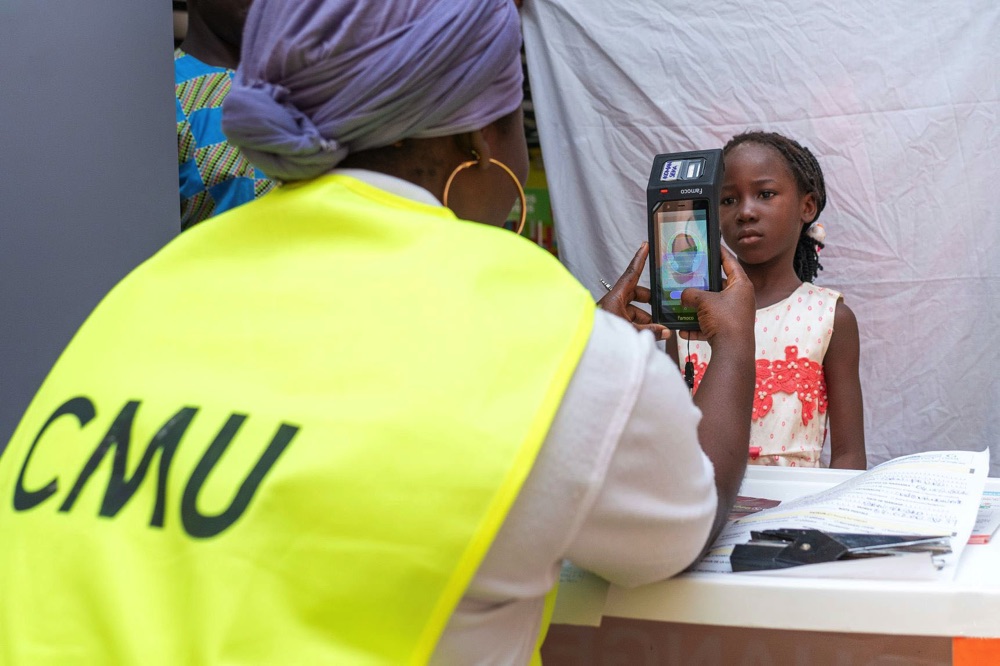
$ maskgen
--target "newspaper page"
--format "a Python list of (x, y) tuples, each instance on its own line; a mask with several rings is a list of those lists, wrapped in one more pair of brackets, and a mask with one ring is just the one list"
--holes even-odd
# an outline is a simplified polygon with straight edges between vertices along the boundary
[(981, 500), (978, 514), (969, 543), (979, 545), (989, 543), (994, 534), (1000, 526), (1000, 491), (984, 490)]

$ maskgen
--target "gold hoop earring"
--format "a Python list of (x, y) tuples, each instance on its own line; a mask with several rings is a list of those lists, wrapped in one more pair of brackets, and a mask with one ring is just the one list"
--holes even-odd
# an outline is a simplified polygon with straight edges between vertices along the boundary
[[(527, 209), (527, 205), (525, 193), (517, 177), (509, 167), (496, 159), (490, 158), (489, 162), (503, 169), (513, 182), (517, 190), (521, 205), (520, 218), (515, 233), (520, 235), (525, 227)], [(448, 207), (448, 195), (453, 181), (459, 172), (467, 168), (479, 164), (479, 155), (474, 150), (473, 153), (476, 159), (464, 162), (458, 165), (452, 172), (446, 182), (442, 198), (444, 206)]]

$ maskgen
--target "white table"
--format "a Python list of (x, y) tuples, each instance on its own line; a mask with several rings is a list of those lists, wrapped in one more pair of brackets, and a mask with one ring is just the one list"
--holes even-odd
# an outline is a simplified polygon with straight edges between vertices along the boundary
[[(786, 663), (769, 643), (796, 655), (794, 663), (821, 663), (818, 657), (830, 658), (829, 663), (868, 663), (837, 653), (837, 639), (844, 639), (857, 658), (890, 655), (902, 660), (897, 663), (944, 664), (978, 664), (962, 657), (966, 652), (987, 650), (1000, 665), (1000, 535), (991, 544), (966, 546), (954, 580), (914, 582), (803, 578), (734, 574), (684, 574), (673, 579), (634, 589), (610, 588), (600, 628), (554, 626), (546, 646), (547, 664), (558, 663), (562, 654), (567, 663), (633, 663), (633, 659), (609, 647), (609, 639), (630, 649), (642, 644), (639, 652), (648, 663), (685, 663), (684, 632), (698, 634), (687, 648), (703, 652), (699, 663), (768, 663), (767, 654), (778, 663)], [(749, 467), (740, 495), (785, 500), (824, 490), (858, 473), (840, 470)], [(987, 479), (986, 490), (1000, 490), (1000, 479)], [(746, 652), (733, 645), (740, 640), (750, 641)], [(580, 661), (580, 657), (601, 653), (601, 659)], [(868, 653), (858, 652), (858, 644), (867, 644)], [(810, 642), (819, 646), (814, 654), (807, 649)], [(645, 658), (652, 652), (658, 653), (654, 661)]]

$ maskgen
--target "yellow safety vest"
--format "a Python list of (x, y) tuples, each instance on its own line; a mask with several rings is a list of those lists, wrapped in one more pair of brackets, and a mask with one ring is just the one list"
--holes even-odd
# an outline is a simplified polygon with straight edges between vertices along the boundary
[(407, 200), (336, 174), (306, 184), (287, 186), (185, 233), (117, 285), (80, 329), (35, 397), (0, 462), (0, 664), (264, 664), (420, 663), (426, 661), (514, 501), (537, 454), (592, 329), (594, 302), (587, 292), (547, 252), (503, 230), (458, 220), (446, 209)]

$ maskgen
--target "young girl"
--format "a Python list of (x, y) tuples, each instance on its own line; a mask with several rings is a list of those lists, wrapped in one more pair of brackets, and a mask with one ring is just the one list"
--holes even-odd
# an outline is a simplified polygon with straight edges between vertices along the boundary
[[(756, 380), (749, 454), (751, 464), (817, 467), (829, 423), (831, 439), (830, 467), (866, 469), (861, 386), (859, 379), (859, 335), (855, 316), (836, 291), (811, 284), (820, 268), (817, 250), (823, 247), (824, 231), (815, 222), (827, 202), (824, 181), (819, 164), (809, 150), (782, 135), (755, 131), (734, 136), (724, 148), (725, 174), (720, 204), (721, 232), (726, 245), (732, 249), (753, 284), (758, 308), (756, 322)], [(695, 373), (695, 391), (711, 355), (707, 342), (678, 340), (680, 365), (692, 362)]]

